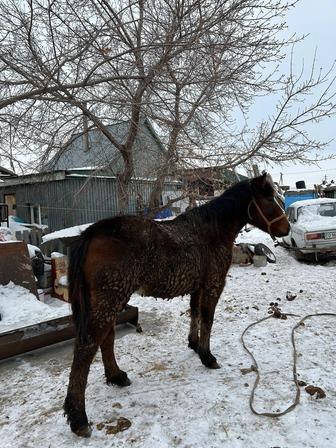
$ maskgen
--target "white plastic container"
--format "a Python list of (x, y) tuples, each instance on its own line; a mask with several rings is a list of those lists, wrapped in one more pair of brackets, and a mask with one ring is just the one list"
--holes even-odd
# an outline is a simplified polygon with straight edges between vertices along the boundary
[(267, 260), (266, 256), (260, 255), (254, 255), (253, 258), (253, 263), (255, 267), (265, 267), (267, 264)]

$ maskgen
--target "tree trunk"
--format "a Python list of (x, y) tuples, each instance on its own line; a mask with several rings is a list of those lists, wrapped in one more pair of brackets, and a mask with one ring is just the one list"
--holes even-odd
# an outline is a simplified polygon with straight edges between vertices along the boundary
[(118, 205), (117, 209), (119, 214), (128, 214), (129, 196), (129, 186), (134, 170), (133, 159), (131, 150), (123, 149), (121, 153), (123, 158), (124, 168), (122, 172), (118, 174), (117, 179), (117, 183)]
[(171, 171), (176, 162), (176, 155), (177, 141), (180, 128), (178, 123), (176, 123), (172, 131), (168, 145), (166, 156), (165, 164), (160, 169), (156, 179), (150, 196), (149, 203), (149, 211), (157, 209), (160, 204), (160, 200), (163, 190), (164, 185), (166, 178)]

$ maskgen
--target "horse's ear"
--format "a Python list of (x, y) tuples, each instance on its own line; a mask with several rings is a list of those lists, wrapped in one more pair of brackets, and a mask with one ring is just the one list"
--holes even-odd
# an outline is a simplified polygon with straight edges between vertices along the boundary
[(253, 189), (258, 190), (264, 190), (266, 186), (268, 179), (268, 175), (266, 172), (259, 176), (252, 179), (251, 180), (251, 184)]
[(251, 180), (251, 183), (252, 189), (255, 193), (259, 193), (263, 195), (264, 196), (274, 196), (275, 194), (275, 189), (272, 178), (269, 173), (263, 173), (263, 175), (257, 177)]

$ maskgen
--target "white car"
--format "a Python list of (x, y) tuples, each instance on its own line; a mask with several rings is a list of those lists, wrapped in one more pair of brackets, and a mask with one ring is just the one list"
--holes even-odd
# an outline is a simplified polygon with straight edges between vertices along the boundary
[(291, 227), (289, 234), (283, 239), (284, 244), (288, 247), (295, 249), (298, 257), (302, 257), (307, 254), (315, 254), (315, 258), (318, 259), (318, 254), (327, 253), (336, 253), (336, 199), (326, 198), (313, 199), (298, 201), (290, 205), (286, 211)]

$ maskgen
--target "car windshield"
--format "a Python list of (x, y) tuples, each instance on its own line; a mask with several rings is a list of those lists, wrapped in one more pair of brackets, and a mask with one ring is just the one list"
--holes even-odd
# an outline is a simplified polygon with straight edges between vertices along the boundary
[(333, 203), (328, 203), (312, 204), (303, 206), (298, 209), (298, 220), (303, 221), (311, 221), (312, 219), (317, 220), (315, 219), (331, 218), (336, 217), (336, 203), (332, 202)]

